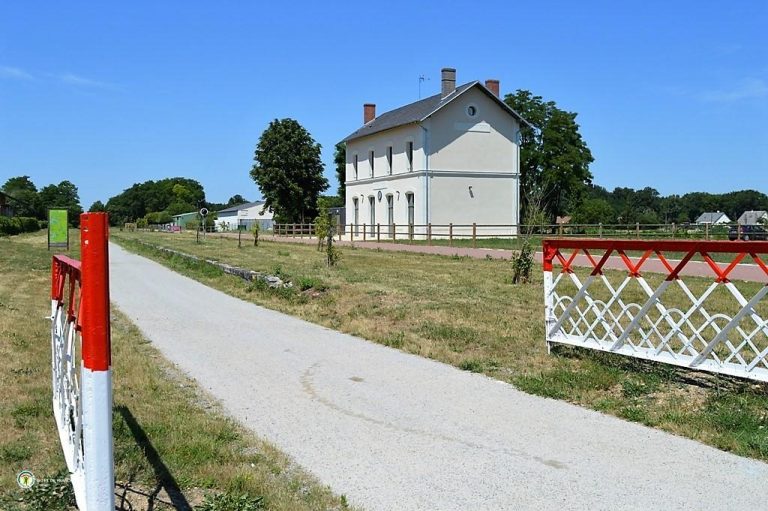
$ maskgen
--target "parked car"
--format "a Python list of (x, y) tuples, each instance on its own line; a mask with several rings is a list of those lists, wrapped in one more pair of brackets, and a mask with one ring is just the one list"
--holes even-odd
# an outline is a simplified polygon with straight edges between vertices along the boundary
[(740, 226), (732, 226), (729, 231), (728, 238), (732, 241), (739, 239), (746, 241), (753, 240), (759, 240), (763, 241), (768, 240), (768, 230), (762, 226), (756, 225), (744, 225)]

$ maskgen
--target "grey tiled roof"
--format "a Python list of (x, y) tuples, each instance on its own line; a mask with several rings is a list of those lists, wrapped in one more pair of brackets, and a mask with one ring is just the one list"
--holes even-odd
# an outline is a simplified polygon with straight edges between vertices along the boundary
[(727, 223), (731, 220), (725, 215), (725, 213), (720, 212), (704, 212), (697, 218), (696, 223), (701, 224), (713, 224), (720, 220), (724, 215)]
[(760, 224), (762, 220), (768, 216), (768, 212), (761, 210), (755, 211), (746, 211), (740, 216), (738, 220), (738, 224), (743, 225), (755, 225)]
[(423, 121), (435, 112), (459, 96), (464, 92), (474, 86), (478, 86), (498, 103), (504, 109), (522, 123), (529, 124), (522, 117), (477, 81), (472, 81), (458, 87), (450, 94), (443, 99), (440, 93), (393, 110), (383, 113), (361, 127), (345, 138), (342, 142), (346, 142), (396, 127)]
[(264, 204), (264, 200), (259, 201), (241, 204), (228, 208), (221, 210), (216, 213), (220, 214), (223, 213), (236, 212), (240, 210), (245, 209)]

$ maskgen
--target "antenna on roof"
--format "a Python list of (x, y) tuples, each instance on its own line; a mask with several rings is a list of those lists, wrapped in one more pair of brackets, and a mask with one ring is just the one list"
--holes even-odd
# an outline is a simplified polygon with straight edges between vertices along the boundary
[(419, 76), (418, 81), (419, 86), (418, 89), (419, 93), (418, 95), (418, 99), (421, 99), (421, 86), (422, 82), (430, 80), (430, 78), (422, 74), (422, 75)]

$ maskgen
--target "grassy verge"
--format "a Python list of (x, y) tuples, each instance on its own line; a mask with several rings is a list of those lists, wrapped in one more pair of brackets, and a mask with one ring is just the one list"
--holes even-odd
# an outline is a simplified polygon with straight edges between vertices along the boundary
[[(122, 509), (196, 509), (215, 511), (268, 509), (290, 511), (294, 510), (347, 509), (345, 500), (330, 493), (271, 446), (253, 436), (223, 414), (201, 390), (161, 357), (121, 313), (112, 311), (112, 336), (114, 375), (114, 424), (116, 476)], [(39, 234), (0, 239), (0, 379), (4, 391), (0, 398), (0, 509), (66, 509), (69, 497), (65, 466), (51, 410), (49, 324), (50, 253), (46, 249), (46, 237)], [(44, 481), (29, 491), (19, 490), (15, 475), (25, 468)], [(76, 247), (71, 255), (78, 257)]]
[[(435, 359), (508, 382), (529, 393), (565, 400), (687, 437), (745, 456), (768, 460), (768, 397), (765, 386), (678, 370), (674, 368), (586, 350), (558, 348), (549, 356), (544, 343), (541, 272), (537, 270), (532, 285), (514, 286), (509, 283), (510, 262), (345, 248), (340, 266), (330, 269), (324, 265), (324, 255), (306, 245), (263, 242), (256, 248), (249, 244), (238, 249), (236, 240), (211, 238), (198, 245), (188, 235), (114, 233), (114, 239), (129, 249), (155, 259), (206, 284), (246, 300), (408, 352)], [(294, 282), (304, 283), (291, 290), (276, 291), (240, 280), (140, 245), (138, 239), (252, 269), (290, 277)], [(696, 293), (708, 285), (705, 280), (685, 279)], [(723, 297), (715, 297), (724, 311), (736, 306)], [(758, 284), (746, 284), (745, 292), (757, 289)]]

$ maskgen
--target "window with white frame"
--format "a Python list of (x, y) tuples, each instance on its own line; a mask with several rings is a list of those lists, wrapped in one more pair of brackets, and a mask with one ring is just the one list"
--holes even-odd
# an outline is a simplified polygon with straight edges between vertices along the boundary
[(389, 232), (389, 237), (392, 237), (394, 232), (394, 200), (392, 194), (389, 194), (386, 196), (387, 200), (387, 217)]
[(354, 179), (357, 180), (358, 178), (358, 155), (356, 152), (353, 156)]
[(387, 156), (388, 174), (391, 175), (393, 171), (393, 145), (392, 147), (391, 145), (387, 147)]

